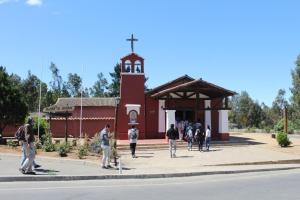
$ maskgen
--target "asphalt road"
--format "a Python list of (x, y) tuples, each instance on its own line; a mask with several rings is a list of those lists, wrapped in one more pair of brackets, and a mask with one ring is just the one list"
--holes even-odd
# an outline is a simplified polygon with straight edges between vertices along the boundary
[(300, 194), (299, 188), (300, 182), (300, 170), (290, 170), (286, 171), (224, 175), (205, 176), (182, 178), (156, 179), (132, 180), (112, 180), (90, 181), (58, 182), (30, 182), (0, 183), (0, 199), (25, 200), (31, 200), (35, 199), (42, 200), (58, 200), (62, 199), (67, 200), (74, 200), (78, 199), (87, 200), (101, 199), (102, 200), (111, 199), (134, 200), (140, 200), (157, 199), (161, 200), (194, 199), (217, 200), (251, 200), (255, 199), (272, 200), (300, 200)]

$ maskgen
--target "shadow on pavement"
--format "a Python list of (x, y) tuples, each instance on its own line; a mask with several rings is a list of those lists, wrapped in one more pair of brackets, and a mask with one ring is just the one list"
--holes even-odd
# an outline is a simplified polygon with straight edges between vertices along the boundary
[(56, 173), (60, 172), (60, 171), (48, 169), (44, 169), (40, 168), (41, 169), (35, 169), (36, 172), (38, 172), (38, 175), (56, 175)]
[(228, 143), (232, 143), (234, 146), (234, 143), (242, 143), (250, 145), (258, 145), (265, 144), (267, 143), (258, 142), (250, 138), (244, 137), (230, 136), (230, 138), (228, 142)]
[(152, 158), (154, 156), (136, 156), (136, 158)]

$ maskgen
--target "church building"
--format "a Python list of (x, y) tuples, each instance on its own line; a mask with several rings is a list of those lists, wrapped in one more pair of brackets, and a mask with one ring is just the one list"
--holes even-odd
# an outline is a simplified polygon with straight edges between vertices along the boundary
[[(216, 140), (225, 140), (229, 139), (228, 124), (228, 97), (236, 94), (236, 93), (201, 79), (195, 79), (187, 75), (184, 75), (154, 88), (149, 91), (145, 92), (144, 84), (145, 78), (145, 70), (144, 59), (133, 51), (133, 42), (137, 40), (131, 36), (131, 53), (121, 58), (120, 81), (120, 98), (59, 98), (55, 105), (48, 107), (44, 111), (52, 116), (49, 120), (51, 131), (54, 137), (63, 137), (66, 133), (75, 137), (79, 137), (81, 132), (92, 137), (96, 133), (100, 131), (107, 123), (111, 125), (112, 131), (116, 130), (116, 137), (119, 139), (128, 139), (127, 133), (129, 128), (134, 124), (139, 131), (139, 139), (160, 139), (165, 138), (166, 131), (170, 126), (178, 121), (200, 122), (203, 127), (211, 126), (212, 138)], [(62, 113), (68, 113), (66, 116)]]

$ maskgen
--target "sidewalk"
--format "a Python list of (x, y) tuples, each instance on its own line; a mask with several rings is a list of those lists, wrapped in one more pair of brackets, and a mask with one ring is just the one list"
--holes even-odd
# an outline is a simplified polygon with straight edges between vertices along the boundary
[[(20, 181), (29, 180), (33, 181), (60, 180), (80, 180), (95, 179), (118, 178), (145, 178), (183, 176), (215, 174), (240, 173), (243, 172), (259, 171), (280, 170), (294, 168), (300, 168), (300, 153), (292, 153), (293, 148), (286, 149), (278, 148), (272, 145), (272, 141), (267, 138), (263, 139), (261, 135), (257, 135), (261, 142), (252, 145), (234, 146), (220, 146), (212, 147), (211, 151), (207, 152), (201, 152), (197, 151), (195, 146), (193, 151), (188, 151), (184, 148), (177, 149), (176, 158), (170, 158), (168, 149), (139, 149), (138, 145), (136, 154), (138, 158), (132, 159), (129, 150), (123, 150), (120, 152), (122, 168), (122, 174), (120, 177), (118, 168), (106, 169), (100, 168), (100, 161), (74, 160), (66, 158), (52, 158), (37, 156), (36, 160), (42, 167), (36, 171), (37, 175), (34, 176), (24, 175), (18, 171), (21, 155), (6, 154), (0, 153), (0, 181)], [(298, 150), (298, 141), (294, 142)], [(245, 138), (245, 135), (240, 136)]]

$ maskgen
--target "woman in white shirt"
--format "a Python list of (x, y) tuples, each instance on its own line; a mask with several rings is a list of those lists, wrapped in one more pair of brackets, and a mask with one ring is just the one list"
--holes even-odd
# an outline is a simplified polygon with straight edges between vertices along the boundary
[(209, 151), (210, 144), (211, 138), (211, 132), (210, 127), (208, 124), (207, 127), (205, 137), (205, 143), (207, 151)]

